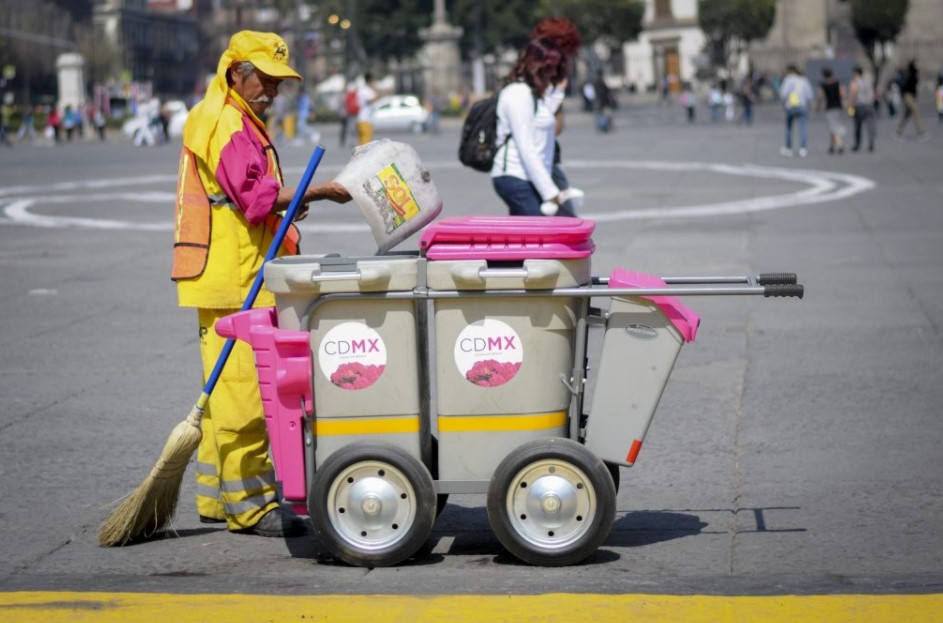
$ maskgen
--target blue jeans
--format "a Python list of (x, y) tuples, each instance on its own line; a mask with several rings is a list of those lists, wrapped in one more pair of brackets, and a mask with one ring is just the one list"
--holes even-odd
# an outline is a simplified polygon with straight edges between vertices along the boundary
[(542, 199), (531, 182), (512, 176), (504, 175), (492, 178), (493, 186), (496, 192), (508, 206), (510, 216), (542, 216), (540, 209)]
[(798, 108), (786, 111), (785, 140), (785, 146), (788, 150), (792, 148), (792, 129), (794, 121), (798, 120), (799, 130), (799, 138), (800, 148), (805, 149), (807, 145), (807, 114), (806, 109)]

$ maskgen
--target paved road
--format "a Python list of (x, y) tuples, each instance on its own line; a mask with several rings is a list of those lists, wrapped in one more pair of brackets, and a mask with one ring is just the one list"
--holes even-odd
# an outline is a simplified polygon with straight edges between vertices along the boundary
[[(688, 301), (703, 317), (697, 342), (683, 349), (636, 467), (623, 470), (616, 525), (600, 551), (580, 567), (561, 569), (527, 568), (506, 555), (488, 528), (483, 496), (453, 496), (433, 531), (432, 555), (400, 568), (366, 571), (333, 563), (313, 538), (286, 541), (234, 535), (197, 523), (191, 473), (186, 476), (176, 523), (179, 537), (124, 548), (100, 549), (94, 536), (108, 504), (135, 487), (153, 464), (170, 429), (183, 418), (201, 390), (193, 312), (178, 309), (168, 274), (171, 206), (178, 146), (138, 149), (120, 142), (18, 147), (0, 152), (0, 521), (0, 590), (82, 590), (200, 593), (432, 594), (647, 593), (698, 594), (943, 593), (942, 409), (943, 399), (943, 130), (932, 126), (928, 142), (894, 142), (884, 120), (876, 154), (825, 155), (824, 119), (812, 122), (812, 156), (803, 160), (780, 157), (781, 113), (763, 107), (754, 127), (683, 123), (679, 110), (631, 108), (621, 111), (615, 134), (596, 135), (587, 116), (573, 113), (562, 144), (572, 182), (588, 192), (583, 214), (598, 219), (594, 275), (621, 266), (664, 275), (796, 271), (807, 288), (805, 300), (715, 297)], [(448, 125), (440, 136), (399, 136), (415, 144), (439, 185), (447, 214), (502, 214), (487, 177), (456, 165), (457, 126)], [(304, 250), (368, 255), (376, 248), (355, 207), (315, 207), (305, 224)], [(350, 152), (335, 145), (335, 128), (323, 128), (328, 149), (319, 180), (338, 171)], [(311, 149), (285, 145), (281, 155), (290, 180), (297, 180)]]

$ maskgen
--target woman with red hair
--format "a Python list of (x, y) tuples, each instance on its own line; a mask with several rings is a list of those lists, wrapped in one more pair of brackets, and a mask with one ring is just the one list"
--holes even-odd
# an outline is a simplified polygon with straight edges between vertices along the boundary
[(562, 94), (566, 79), (567, 57), (558, 45), (549, 38), (532, 39), (522, 51), (515, 66), (507, 77), (498, 98), (497, 111), (497, 142), (499, 146), (491, 173), (494, 189), (508, 206), (511, 215), (541, 216), (541, 205), (546, 204), (552, 208), (548, 213), (554, 213), (569, 197), (569, 193), (561, 190), (552, 178), (556, 123), (554, 103), (547, 96), (558, 91)]
[[(568, 59), (575, 56), (581, 46), (581, 38), (577, 27), (571, 20), (561, 17), (548, 17), (539, 21), (531, 33), (531, 39), (549, 38), (557, 45)], [(570, 188), (570, 184), (561, 164), (561, 151), (559, 142), (556, 137), (560, 135), (564, 127), (564, 116), (563, 103), (565, 96), (565, 82), (560, 86), (552, 86), (545, 95), (548, 110), (552, 111), (555, 116), (555, 133), (553, 163), (551, 174), (554, 182), (562, 191)], [(576, 216), (573, 201), (565, 201), (556, 214), (567, 216)]]

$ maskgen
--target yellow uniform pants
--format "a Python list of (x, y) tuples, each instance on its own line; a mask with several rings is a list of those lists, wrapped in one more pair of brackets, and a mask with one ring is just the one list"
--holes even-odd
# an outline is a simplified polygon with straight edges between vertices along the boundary
[[(238, 340), (209, 399), (202, 422), (202, 440), (197, 452), (197, 508), (200, 516), (226, 520), (230, 531), (252, 527), (267, 512), (278, 506), (275, 473), (267, 451), (269, 447), (253, 355), (250, 345)], [(211, 373), (226, 340), (214, 331), (216, 320), (239, 310), (198, 309), (201, 357), (203, 364), (204, 385)]]
[(358, 138), (358, 145), (363, 145), (373, 140), (373, 124), (369, 122), (357, 122)]

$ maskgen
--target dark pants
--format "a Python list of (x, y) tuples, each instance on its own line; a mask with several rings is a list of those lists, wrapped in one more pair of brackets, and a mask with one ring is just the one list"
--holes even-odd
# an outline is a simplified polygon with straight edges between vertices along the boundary
[(506, 175), (492, 178), (493, 186), (496, 192), (507, 205), (509, 209), (509, 214), (513, 216), (542, 216), (540, 209), (542, 199), (531, 182), (513, 176)]
[(797, 108), (798, 109), (787, 110), (786, 115), (785, 138), (785, 145), (787, 149), (792, 149), (792, 132), (793, 124), (797, 122), (799, 130), (799, 146), (804, 149), (807, 145), (807, 114), (805, 109)]

